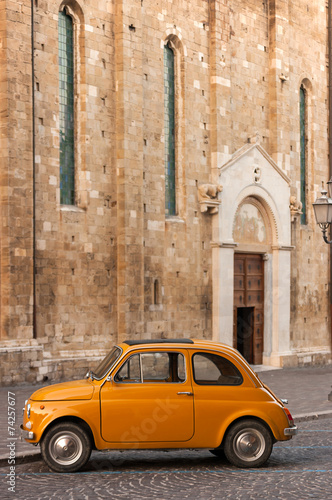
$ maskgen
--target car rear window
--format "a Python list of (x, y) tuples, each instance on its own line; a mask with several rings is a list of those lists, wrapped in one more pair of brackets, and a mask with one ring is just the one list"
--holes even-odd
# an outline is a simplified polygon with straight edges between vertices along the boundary
[(241, 374), (234, 364), (222, 356), (211, 353), (195, 353), (192, 358), (194, 380), (197, 385), (223, 385), (232, 386), (241, 385), (243, 381), (242, 375)]

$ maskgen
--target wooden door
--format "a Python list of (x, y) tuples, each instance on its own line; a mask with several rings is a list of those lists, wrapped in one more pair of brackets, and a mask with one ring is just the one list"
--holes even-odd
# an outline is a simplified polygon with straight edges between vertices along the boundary
[[(251, 349), (248, 361), (253, 364), (262, 364), (263, 344), (264, 318), (264, 262), (261, 254), (235, 254), (234, 267), (234, 323), (238, 324), (240, 313), (244, 318), (246, 313), (245, 309), (248, 307), (247, 316), (253, 312), (254, 318), (250, 321), (251, 335)], [(233, 337), (233, 342), (234, 346), (238, 346), (239, 334), (238, 328), (234, 328)], [(250, 331), (248, 326), (248, 332)]]

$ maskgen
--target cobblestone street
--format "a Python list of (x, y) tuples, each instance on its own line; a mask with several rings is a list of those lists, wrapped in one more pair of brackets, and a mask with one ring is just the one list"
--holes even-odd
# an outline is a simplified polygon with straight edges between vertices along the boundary
[(299, 434), (289, 442), (276, 444), (267, 466), (262, 469), (243, 470), (229, 466), (227, 462), (216, 458), (206, 450), (186, 451), (109, 452), (105, 453), (95, 452), (84, 470), (80, 473), (63, 475), (51, 473), (42, 461), (16, 466), (16, 493), (8, 492), (6, 481), (7, 468), (1, 468), (2, 490), (2, 498), (26, 500), (67, 499), (79, 500), (84, 499), (158, 499), (162, 500), (175, 499), (199, 499), (206, 500), (219, 499), (246, 500), (267, 499), (271, 500), (282, 499), (314, 499), (325, 500), (332, 499), (331, 483), (332, 477), (332, 417), (315, 421), (303, 422), (299, 423)]

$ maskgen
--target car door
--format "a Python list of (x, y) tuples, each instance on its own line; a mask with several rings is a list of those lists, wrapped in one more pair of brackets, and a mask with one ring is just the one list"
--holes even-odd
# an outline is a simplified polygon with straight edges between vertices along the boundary
[(177, 351), (173, 350), (146, 351), (142, 350), (129, 354), (112, 378), (111, 382), (106, 381), (101, 390), (100, 396), (101, 414), (101, 435), (105, 441), (117, 443), (146, 443), (169, 442), (182, 442), (190, 440), (194, 432), (194, 411), (192, 387), (189, 372), (188, 354), (186, 350)]

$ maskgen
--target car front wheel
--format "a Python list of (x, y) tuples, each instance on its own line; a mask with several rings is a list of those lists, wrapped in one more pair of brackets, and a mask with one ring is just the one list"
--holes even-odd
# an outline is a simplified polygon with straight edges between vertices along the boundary
[(251, 419), (247, 419), (234, 424), (229, 430), (225, 438), (224, 449), (225, 455), (229, 462), (238, 467), (246, 468), (251, 467), (257, 467), (261, 466), (267, 461), (271, 454), (273, 445), (271, 433), (263, 424), (258, 421)]
[(92, 447), (90, 438), (84, 429), (73, 423), (69, 422), (64, 422), (54, 425), (46, 434), (42, 440), (41, 445), (41, 453), (44, 460), (51, 470), (58, 472), (75, 472), (82, 468), (87, 462), (90, 456)]

